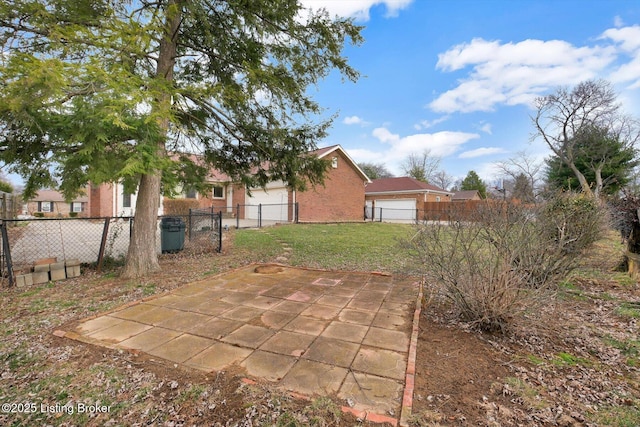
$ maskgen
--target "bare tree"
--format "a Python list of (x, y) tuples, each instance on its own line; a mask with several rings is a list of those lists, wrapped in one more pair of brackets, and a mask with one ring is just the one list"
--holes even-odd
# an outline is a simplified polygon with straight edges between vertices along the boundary
[[(620, 111), (620, 106), (616, 101), (616, 95), (609, 82), (602, 80), (590, 80), (581, 83), (571, 90), (560, 88), (554, 93), (536, 99), (536, 115), (532, 118), (536, 129), (535, 137), (541, 137), (553, 152), (557, 156), (569, 167), (576, 177), (584, 193), (598, 197), (602, 189), (601, 171), (610, 160), (606, 146), (608, 141), (614, 138), (632, 146), (638, 138), (637, 122), (623, 115)], [(595, 136), (602, 136), (602, 156), (594, 160), (590, 166), (596, 176), (596, 182), (592, 190), (588, 181), (576, 165), (576, 158), (586, 140)]]
[(530, 153), (523, 151), (519, 151), (512, 157), (506, 160), (494, 163), (496, 167), (505, 178), (515, 184), (518, 180), (522, 180), (521, 174), (527, 179), (530, 187), (535, 197), (542, 191), (542, 178), (541, 174), (543, 169), (544, 161), (535, 159)]
[(430, 182), (435, 174), (439, 169), (441, 157), (431, 155), (431, 151), (429, 149), (425, 149), (421, 154), (416, 153), (412, 153), (401, 163), (401, 168), (406, 175), (424, 182)]
[(454, 177), (443, 170), (439, 170), (434, 172), (429, 180), (432, 184), (447, 191), (455, 182), (455, 177)]
[(374, 163), (364, 162), (357, 165), (370, 179), (374, 179), (387, 178), (393, 177), (393, 175), (386, 167), (383, 163)]

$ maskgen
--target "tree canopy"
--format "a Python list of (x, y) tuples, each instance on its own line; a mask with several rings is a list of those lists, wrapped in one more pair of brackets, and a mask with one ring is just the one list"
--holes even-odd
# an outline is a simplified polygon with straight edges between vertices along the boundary
[(134, 233), (129, 248), (124, 274), (130, 276), (142, 275), (159, 268), (155, 251), (155, 222), (161, 191), (168, 195), (180, 184), (204, 190), (207, 173), (212, 166), (247, 186), (263, 186), (270, 181), (280, 179), (296, 189), (321, 182), (327, 163), (305, 153), (315, 148), (332, 121), (319, 118), (321, 108), (306, 91), (336, 68), (346, 79), (355, 80), (359, 76), (341, 53), (346, 42), (361, 43), (360, 28), (347, 19), (331, 18), (325, 11), (313, 12), (302, 9), (297, 0), (163, 0), (159, 1), (63, 0), (10, 0), (0, 3), (0, 41), (3, 53), (0, 59), (0, 160), (26, 179), (24, 193), (28, 196), (42, 187), (58, 187), (70, 198), (88, 183), (123, 182), (127, 191), (138, 190)]
[(376, 163), (364, 162), (358, 164), (359, 168), (371, 179), (389, 178), (394, 176), (386, 167), (383, 163)]
[[(601, 80), (596, 81), (590, 80), (576, 85), (573, 89), (561, 88), (550, 94), (536, 100), (536, 113), (533, 119), (537, 136), (541, 137), (554, 154), (574, 175), (584, 193), (599, 196), (603, 188), (603, 170), (616, 161), (611, 155), (614, 151), (609, 146), (611, 142), (617, 142), (626, 147), (633, 147), (639, 136), (637, 121), (623, 114), (616, 100), (616, 95), (609, 82)], [(583, 151), (587, 151), (593, 156), (588, 163), (584, 163), (582, 171), (578, 166), (580, 159), (584, 159)], [(593, 173), (594, 178), (591, 183), (585, 176), (585, 168)]]
[[(637, 153), (634, 147), (620, 141), (613, 135), (609, 135), (606, 129), (598, 129), (587, 127), (577, 136), (583, 140), (576, 147), (574, 158), (575, 166), (583, 175), (590, 188), (600, 187), (600, 193), (609, 195), (618, 193), (630, 180), (631, 171), (640, 163), (637, 158)], [(574, 190), (580, 188), (580, 184), (575, 174), (558, 156), (553, 155), (546, 160), (546, 176), (548, 185), (552, 189)], [(601, 163), (603, 164), (598, 168), (594, 166)], [(599, 176), (595, 174), (599, 171)]]
[(475, 171), (471, 170), (462, 181), (460, 185), (460, 190), (466, 191), (467, 190), (477, 190), (481, 198), (484, 199), (487, 197), (487, 188), (485, 183), (483, 182)]
[(403, 172), (408, 176), (420, 181), (428, 183), (432, 180), (433, 175), (437, 173), (439, 167), (441, 162), (441, 158), (436, 156), (431, 155), (430, 150), (426, 149), (421, 154), (413, 153), (407, 156), (401, 165)]

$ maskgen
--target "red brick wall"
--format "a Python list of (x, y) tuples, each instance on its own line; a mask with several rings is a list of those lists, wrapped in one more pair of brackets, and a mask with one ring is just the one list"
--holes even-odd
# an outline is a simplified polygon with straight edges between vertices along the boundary
[(338, 163), (337, 168), (329, 167), (325, 181), (324, 186), (320, 185), (315, 188), (308, 188), (305, 192), (296, 192), (296, 200), (299, 204), (299, 221), (304, 222), (362, 221), (364, 216), (364, 206), (365, 202), (364, 191), (364, 178), (353, 168), (348, 160), (339, 152), (332, 152), (326, 158), (338, 157)]
[(89, 199), (88, 216), (93, 217), (107, 217), (113, 215), (113, 188), (111, 184), (103, 184), (99, 185), (92, 185), (88, 193)]

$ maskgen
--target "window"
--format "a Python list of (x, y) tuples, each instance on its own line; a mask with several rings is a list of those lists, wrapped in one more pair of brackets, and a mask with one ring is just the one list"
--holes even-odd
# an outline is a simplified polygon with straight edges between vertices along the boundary
[(126, 208), (131, 208), (131, 194), (129, 193), (123, 193), (123, 207)]
[(38, 212), (53, 212), (53, 202), (38, 202)]
[(436, 196), (436, 202), (440, 202), (441, 201), (441, 197), (440, 196)]
[(72, 202), (70, 208), (70, 212), (75, 212), (80, 213), (78, 212), (83, 212), (83, 203), (81, 202)]
[(213, 198), (224, 198), (224, 187), (215, 185), (217, 186), (213, 186)]
[(194, 189), (190, 189), (185, 192), (185, 198), (193, 199), (197, 198), (197, 191)]
[(333, 157), (332, 160), (332, 168), (337, 168), (338, 166), (338, 157)]

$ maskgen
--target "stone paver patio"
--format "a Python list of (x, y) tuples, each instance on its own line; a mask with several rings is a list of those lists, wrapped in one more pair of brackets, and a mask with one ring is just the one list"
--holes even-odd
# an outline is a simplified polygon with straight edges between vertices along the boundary
[(377, 274), (309, 270), (272, 265), (262, 270), (253, 265), (226, 274), (184, 286), (169, 293), (120, 308), (80, 323), (72, 330), (64, 332), (65, 336), (87, 342), (117, 348), (136, 350), (202, 371), (218, 371), (234, 363), (245, 369), (249, 377), (266, 380), (283, 389), (306, 395), (335, 395), (354, 410), (399, 416), (405, 387), (405, 378), (414, 362), (409, 358), (416, 302), (419, 290), (416, 281)]

